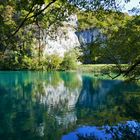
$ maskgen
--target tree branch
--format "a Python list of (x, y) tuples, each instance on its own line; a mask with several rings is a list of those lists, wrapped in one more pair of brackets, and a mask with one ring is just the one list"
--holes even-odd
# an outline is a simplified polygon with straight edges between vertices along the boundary
[(11, 36), (17, 35), (16, 34), (25, 23), (28, 19), (28, 17), (33, 11), (33, 7), (35, 6), (33, 5), (30, 10), (21, 23), (15, 31)]
[(34, 17), (36, 17), (42, 13), (44, 11), (50, 6), (58, 0), (54, 0), (47, 5), (41, 10), (35, 14), (29, 17), (28, 17), (33, 11), (34, 5), (32, 6), (30, 10), (21, 23), (16, 30), (12, 35), (12, 36), (16, 35), (16, 34), (25, 23), (26, 21)]
[(58, 0), (54, 0), (47, 5), (41, 10), (35, 14), (27, 18), (30, 19), (34, 17), (36, 17), (46, 10), (47, 8), (57, 1)]
[(124, 72), (124, 76), (130, 75), (128, 74), (133, 71), (140, 63), (140, 59), (138, 60), (131, 66), (126, 70)]

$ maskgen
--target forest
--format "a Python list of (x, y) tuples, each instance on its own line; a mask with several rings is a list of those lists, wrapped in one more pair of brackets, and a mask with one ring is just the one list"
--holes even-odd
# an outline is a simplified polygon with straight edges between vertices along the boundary
[(0, 0), (0, 139), (3, 140), (140, 140), (140, 0)]
[[(77, 65), (77, 60), (84, 64), (87, 58), (90, 60), (88, 64), (115, 64), (119, 75), (123, 75), (128, 77), (131, 79), (139, 79), (140, 47), (139, 48), (140, 43), (139, 39), (140, 31), (140, 17), (138, 13), (140, 9), (136, 8), (131, 11), (136, 14), (131, 15), (124, 13), (119, 10), (120, 7), (117, 7), (115, 1), (106, 0), (88, 3), (84, 0), (80, 1), (52, 0), (35, 0), (31, 1), (25, 0), (1, 0), (0, 5), (0, 33), (0, 69), (3, 70), (63, 70), (76, 69)], [(62, 22), (66, 21), (68, 17), (73, 14), (76, 14), (78, 17), (78, 31), (95, 28), (99, 29), (101, 33), (104, 37), (104, 39), (97, 38), (93, 43), (87, 44), (88, 47), (84, 48), (84, 47), (72, 50), (66, 53), (63, 58), (56, 54), (50, 55), (43, 55), (44, 47), (41, 43), (42, 41), (42, 36), (41, 31), (44, 30), (49, 34), (56, 31), (58, 26), (63, 26)], [(126, 67), (121, 67), (122, 64), (126, 64)], [(84, 53), (89, 52), (91, 53)]]

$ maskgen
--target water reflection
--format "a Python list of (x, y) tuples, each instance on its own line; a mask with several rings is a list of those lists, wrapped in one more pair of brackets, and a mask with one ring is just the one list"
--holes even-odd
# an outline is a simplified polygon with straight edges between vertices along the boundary
[(121, 81), (106, 80), (96, 79), (92, 75), (72, 73), (68, 72), (0, 72), (0, 139), (5, 140), (48, 140), (60, 140), (63, 135), (75, 129), (80, 125), (95, 125), (99, 126), (106, 125), (113, 125), (123, 121), (131, 120), (135, 119), (135, 120), (139, 121), (140, 117), (140, 88), (138, 84), (132, 83), (125, 83)]
[(107, 93), (116, 85), (120, 83), (120, 81), (103, 80), (102, 81), (97, 79), (92, 79), (91, 77), (87, 76), (83, 76), (82, 80), (83, 84), (80, 94), (77, 104), (78, 107), (86, 107), (86, 108), (88, 107), (96, 109), (102, 106), (104, 103), (106, 99), (105, 98)]

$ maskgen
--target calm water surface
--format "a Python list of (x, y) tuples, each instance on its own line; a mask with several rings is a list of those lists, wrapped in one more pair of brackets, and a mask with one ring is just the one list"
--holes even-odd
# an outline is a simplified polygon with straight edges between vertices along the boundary
[[(96, 132), (101, 139), (105, 136), (104, 131), (97, 128), (101, 127), (106, 126), (115, 126), (122, 122), (126, 122), (126, 124), (133, 124), (137, 125), (136, 123), (140, 122), (140, 85), (133, 83), (126, 83), (122, 81), (116, 80), (109, 80), (95, 77), (91, 74), (69, 73), (71, 72), (2, 72), (1, 70), (0, 75), (0, 140), (81, 140), (77, 135), (79, 133), (91, 132)], [(105, 135), (109, 138), (111, 135)]]

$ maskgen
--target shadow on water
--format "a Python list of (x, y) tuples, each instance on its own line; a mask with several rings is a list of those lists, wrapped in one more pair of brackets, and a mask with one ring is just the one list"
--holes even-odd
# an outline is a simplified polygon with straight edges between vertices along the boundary
[[(112, 138), (111, 134), (119, 132), (117, 128), (121, 129), (123, 131), (121, 133), (127, 132), (128, 136), (132, 134), (131, 130), (127, 127), (127, 131), (117, 127), (122, 123), (122, 128), (130, 123), (139, 124), (140, 118), (140, 85), (133, 83), (125, 83), (121, 81), (113, 80), (105, 80), (96, 78), (91, 75), (66, 72), (0, 72), (0, 139), (5, 140), (61, 140), (79, 140), (84, 139), (87, 134), (89, 140), (94, 133), (98, 133), (105, 138), (106, 135), (110, 136)], [(104, 132), (106, 127), (108, 133), (106, 134)], [(134, 120), (136, 121), (129, 121)]]

